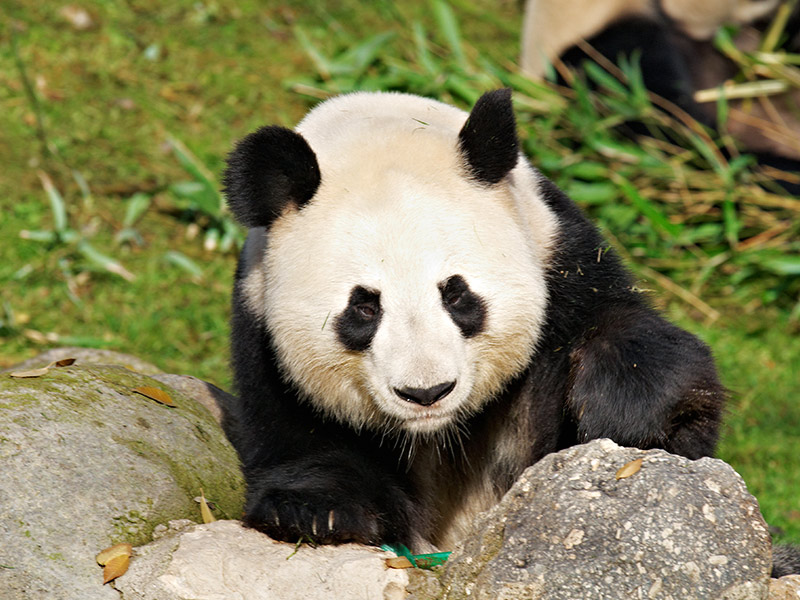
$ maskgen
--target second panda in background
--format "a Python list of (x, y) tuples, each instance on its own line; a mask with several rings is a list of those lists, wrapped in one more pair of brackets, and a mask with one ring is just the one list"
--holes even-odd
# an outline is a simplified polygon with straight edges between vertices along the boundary
[[(544, 78), (548, 63), (559, 60), (569, 67), (579, 69), (584, 61), (591, 59), (580, 46), (584, 42), (615, 65), (621, 58), (630, 61), (637, 55), (646, 89), (673, 103), (710, 128), (717, 127), (716, 102), (698, 102), (695, 98), (696, 91), (718, 87), (736, 75), (738, 67), (715, 49), (712, 40), (718, 29), (725, 24), (754, 24), (770, 17), (781, 2), (773, 0), (527, 0), (522, 35), (521, 69), (532, 78)], [(744, 106), (741, 102), (731, 101), (726, 128), (746, 152), (754, 153), (759, 164), (785, 171), (800, 171), (800, 91), (795, 90), (765, 99), (757, 99)], [(800, 50), (800, 13), (796, 10), (786, 29), (784, 47), (793, 52)], [(745, 30), (735, 41), (744, 49), (756, 49), (758, 41), (754, 31)], [(780, 183), (791, 194), (800, 194), (800, 184), (790, 177)]]

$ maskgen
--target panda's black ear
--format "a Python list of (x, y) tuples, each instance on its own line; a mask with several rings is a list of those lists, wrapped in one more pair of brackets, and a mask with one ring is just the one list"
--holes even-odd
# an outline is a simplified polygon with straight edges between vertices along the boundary
[(268, 227), (289, 202), (301, 207), (314, 195), (321, 182), (320, 171), (316, 156), (305, 139), (294, 131), (278, 126), (268, 126), (259, 129), (243, 138), (229, 155), (223, 178), (224, 190), (229, 208), (240, 223), (248, 227)]
[(489, 184), (494, 184), (502, 180), (517, 163), (519, 148), (515, 119), (512, 107), (510, 89), (501, 89), (485, 93), (479, 98), (459, 134), (459, 148), (466, 162), (470, 175), (478, 181)]

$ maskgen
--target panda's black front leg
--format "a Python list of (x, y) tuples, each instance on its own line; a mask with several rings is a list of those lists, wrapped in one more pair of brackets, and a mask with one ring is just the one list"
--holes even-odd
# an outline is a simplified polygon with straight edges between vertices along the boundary
[(245, 471), (248, 488), (244, 520), (247, 525), (265, 533), (274, 539), (289, 542), (305, 541), (323, 544), (335, 544), (351, 542), (374, 545), (385, 543), (400, 543), (411, 544), (414, 537), (413, 532), (423, 528), (424, 518), (404, 488), (370, 461), (340, 449), (332, 450), (326, 457), (310, 456), (271, 467)]
[(567, 405), (577, 425), (579, 441), (607, 437), (622, 445), (644, 448), (658, 447), (693, 459), (714, 454), (726, 392), (718, 379), (712, 357), (707, 347), (693, 335), (667, 322), (647, 307), (634, 305), (607, 309), (572, 350)]
[(223, 406), (223, 426), (240, 457), (247, 487), (244, 521), (248, 525), (282, 541), (296, 542), (300, 540), (327, 543), (357, 542), (371, 544), (402, 542), (409, 546), (425, 529), (426, 520), (415, 502), (404, 469), (395, 456), (369, 435), (320, 416), (281, 375), (270, 336), (260, 320), (253, 315), (243, 297), (242, 282), (247, 270), (245, 264), (238, 275), (233, 301), (231, 349), (238, 393)]

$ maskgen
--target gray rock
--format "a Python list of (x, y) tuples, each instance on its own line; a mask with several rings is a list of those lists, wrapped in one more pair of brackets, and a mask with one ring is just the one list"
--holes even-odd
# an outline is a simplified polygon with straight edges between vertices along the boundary
[[(17, 379), (0, 373), (0, 597), (4, 600), (40, 598), (93, 600), (120, 597), (111, 584), (102, 586), (102, 569), (94, 563), (97, 551), (124, 540), (135, 545), (149, 542), (155, 526), (173, 519), (201, 517), (195, 499), (203, 488), (206, 497), (218, 506), (217, 516), (232, 518), (241, 514), (243, 484), (235, 454), (209, 412), (184, 394), (144, 375), (119, 366), (81, 365), (80, 361), (72, 366), (52, 369), (37, 378)], [(169, 393), (177, 407), (164, 406), (130, 390), (140, 386), (154, 386)], [(55, 359), (49, 356), (28, 363), (35, 367)]]
[(334, 599), (399, 600), (406, 598), (408, 570), (386, 569), (385, 559), (394, 555), (375, 548), (352, 544), (335, 547), (325, 546), (314, 548), (277, 542), (258, 532), (243, 527), (237, 521), (218, 521), (210, 524), (192, 526), (172, 531), (146, 546), (136, 549), (128, 572), (117, 580), (116, 585), (124, 600), (218, 600), (236, 598), (251, 600), (330, 600)]
[(221, 423), (222, 418), (221, 407), (224, 402), (234, 396), (213, 385), (195, 377), (187, 375), (165, 374), (156, 374), (151, 376), (158, 381), (162, 382), (174, 389), (178, 390), (202, 405), (207, 409), (218, 423)]
[[(705, 458), (694, 462), (659, 450), (645, 451), (620, 447), (608, 440), (600, 440), (552, 454), (527, 470), (499, 504), (477, 520), (475, 531), (449, 559), (443, 578), (446, 599), (554, 600), (601, 599), (726, 600), (763, 599), (767, 598), (771, 560), (770, 537), (757, 504), (738, 475), (722, 461)], [(627, 478), (616, 479), (615, 474), (623, 465), (642, 457), (641, 469)]]
[(164, 373), (158, 367), (135, 356), (110, 350), (75, 347), (62, 347), (48, 350), (11, 368), (5, 370), (6, 372), (31, 369), (45, 366), (52, 362), (67, 358), (76, 358), (76, 364), (97, 364), (122, 366), (134, 371), (147, 375), (154, 375)]
[(790, 575), (771, 580), (770, 584), (768, 600), (800, 600), (800, 575)]

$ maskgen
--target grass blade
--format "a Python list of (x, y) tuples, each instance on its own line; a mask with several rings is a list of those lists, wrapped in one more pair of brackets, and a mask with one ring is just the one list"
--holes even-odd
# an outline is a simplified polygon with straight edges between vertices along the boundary
[(81, 240), (77, 247), (78, 252), (91, 264), (97, 268), (119, 276), (128, 281), (133, 281), (136, 276), (126, 269), (116, 260), (100, 252), (85, 240)]
[[(173, 136), (169, 135), (167, 139), (174, 152), (176, 157), (181, 165), (204, 189), (204, 193), (202, 199), (204, 206), (203, 210), (212, 216), (218, 217), (224, 210), (224, 203), (220, 194), (214, 177), (206, 168), (191, 152), (182, 142)], [(198, 194), (197, 199), (201, 198)]]
[(680, 234), (682, 230), (681, 226), (670, 222), (666, 215), (654, 204), (641, 195), (635, 187), (626, 179), (621, 176), (616, 176), (615, 180), (621, 191), (638, 210), (644, 216), (655, 226), (673, 238), (677, 238)]
[(202, 268), (197, 263), (181, 252), (175, 251), (169, 251), (164, 254), (164, 258), (167, 262), (184, 270), (197, 280), (202, 279), (204, 274)]
[(460, 32), (457, 20), (452, 9), (447, 3), (442, 0), (437, 0), (433, 3), (434, 15), (437, 25), (459, 68), (465, 71), (469, 71), (469, 64), (464, 51)]
[(67, 229), (67, 216), (65, 204), (63, 198), (53, 183), (48, 174), (43, 171), (38, 171), (37, 174), (44, 188), (50, 202), (51, 212), (53, 216), (54, 226), (55, 232), (59, 234), (63, 232)]

